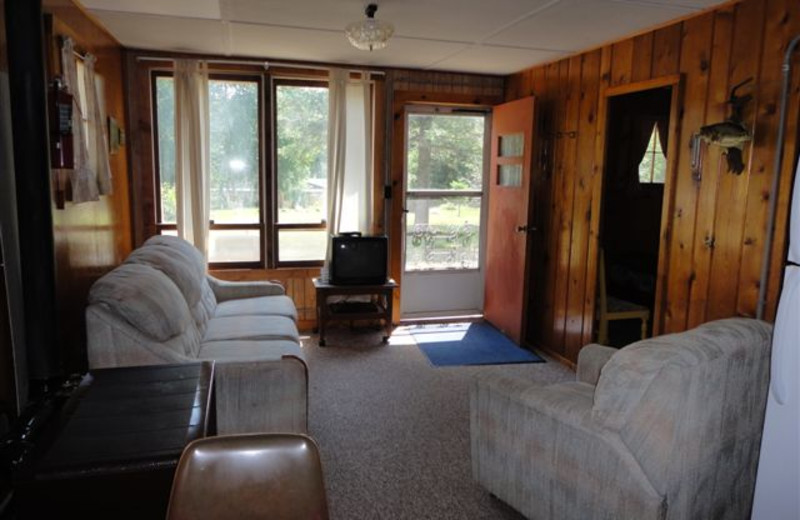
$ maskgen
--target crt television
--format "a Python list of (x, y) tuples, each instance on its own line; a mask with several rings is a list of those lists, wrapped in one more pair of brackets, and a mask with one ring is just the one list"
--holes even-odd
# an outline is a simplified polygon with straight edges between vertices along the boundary
[(330, 282), (335, 285), (377, 285), (386, 283), (387, 277), (387, 236), (363, 236), (359, 233), (344, 233), (332, 237), (332, 251), (330, 271)]

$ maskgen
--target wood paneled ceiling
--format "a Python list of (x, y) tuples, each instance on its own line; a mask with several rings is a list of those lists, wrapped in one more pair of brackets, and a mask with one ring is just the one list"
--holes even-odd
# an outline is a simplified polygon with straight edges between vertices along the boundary
[(239, 56), (497, 74), (506, 74), (568, 55), (719, 4), (719, 0), (380, 0), (377, 17), (395, 24), (396, 32), (387, 49), (371, 52), (360, 51), (350, 46), (343, 33), (345, 24), (362, 18), (366, 0), (81, 0), (82, 4), (126, 47)]

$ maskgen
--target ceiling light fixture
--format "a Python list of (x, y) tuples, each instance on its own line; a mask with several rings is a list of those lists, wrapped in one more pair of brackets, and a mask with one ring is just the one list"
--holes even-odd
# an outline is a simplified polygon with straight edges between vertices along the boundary
[(384, 48), (387, 44), (389, 39), (394, 33), (394, 28), (392, 24), (379, 20), (374, 17), (378, 8), (377, 4), (370, 4), (365, 8), (366, 19), (348, 24), (345, 29), (345, 34), (352, 45), (361, 50), (366, 50), (371, 51)]

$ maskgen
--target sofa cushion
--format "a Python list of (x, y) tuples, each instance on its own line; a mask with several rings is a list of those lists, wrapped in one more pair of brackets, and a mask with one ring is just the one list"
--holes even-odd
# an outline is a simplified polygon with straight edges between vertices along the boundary
[(280, 316), (232, 316), (228, 317), (215, 317), (210, 320), (203, 339), (203, 343), (214, 341), (235, 340), (260, 340), (283, 339), (299, 342), (299, 335), (295, 324), (291, 319)]
[[(173, 277), (173, 281), (180, 286), (186, 297), (190, 311), (201, 334), (205, 333), (208, 319), (214, 315), (217, 300), (207, 280), (205, 259), (200, 251), (187, 241), (175, 236), (165, 235), (157, 235), (148, 239), (138, 251), (144, 249), (151, 249), (167, 252), (174, 261), (171, 262), (159, 255), (158, 260), (163, 262), (162, 268), (168, 276)], [(192, 278), (185, 283), (179, 283), (177, 279), (184, 276)]]
[(162, 272), (173, 281), (180, 290), (190, 308), (196, 304), (201, 297), (201, 284), (205, 277), (205, 268), (192, 261), (191, 257), (181, 248), (168, 247), (162, 244), (152, 243), (135, 250), (129, 255), (125, 262), (148, 265)]
[(201, 333), (201, 335), (206, 333), (207, 323), (215, 314), (217, 306), (217, 300), (211, 288), (208, 283), (203, 282), (200, 300), (190, 310)]
[(305, 359), (300, 345), (296, 342), (291, 340), (277, 339), (278, 340), (256, 341), (240, 340), (218, 341), (207, 342), (202, 344), (199, 353), (199, 360), (213, 360), (221, 362), (227, 361), (270, 360), (279, 359), (283, 356), (290, 355)]
[(206, 273), (206, 263), (205, 259), (200, 251), (187, 241), (178, 237), (169, 235), (154, 235), (145, 242), (143, 246), (158, 245), (180, 251), (190, 265), (192, 270), (199, 270), (203, 273)]
[(193, 324), (185, 299), (175, 284), (163, 273), (147, 265), (135, 264), (123, 264), (102, 277), (91, 288), (88, 299), (90, 304), (101, 305), (120, 317), (146, 337), (153, 340), (163, 342), (182, 333)]
[(271, 315), (282, 316), (289, 318), (296, 322), (297, 318), (297, 312), (294, 303), (290, 297), (283, 295), (277, 295), (275, 296), (268, 296), (225, 301), (217, 305), (215, 315), (216, 317), (252, 315), (257, 316)]

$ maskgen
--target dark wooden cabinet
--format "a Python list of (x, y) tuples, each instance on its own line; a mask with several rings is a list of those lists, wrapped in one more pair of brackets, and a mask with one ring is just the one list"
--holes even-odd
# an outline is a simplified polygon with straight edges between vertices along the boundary
[(29, 474), (18, 486), (17, 509), (19, 518), (164, 518), (176, 464), (187, 443), (214, 433), (213, 380), (214, 362), (96, 370), (88, 374), (41, 438), (41, 453)]

